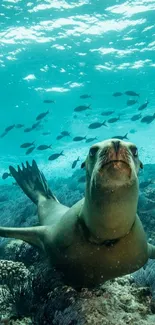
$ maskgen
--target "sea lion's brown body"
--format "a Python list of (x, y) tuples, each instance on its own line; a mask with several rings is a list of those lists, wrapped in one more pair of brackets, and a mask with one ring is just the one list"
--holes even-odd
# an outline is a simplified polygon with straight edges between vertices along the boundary
[(73, 284), (74, 283), (79, 286), (89, 286), (89, 287), (100, 284), (107, 280), (136, 271), (138, 269), (145, 264), (148, 258), (148, 253), (146, 237), (141, 223), (137, 215), (135, 223), (130, 233), (124, 238), (120, 239), (118, 243), (110, 247), (105, 245), (100, 246), (89, 242), (85, 238), (78, 222), (78, 220), (74, 220), (73, 224), (71, 227), (72, 231), (69, 234), (70, 240), (68, 248), (67, 245), (67, 237), (64, 238), (63, 219), (61, 224), (58, 228), (59, 235), (57, 235), (57, 227), (54, 228), (51, 234), (53, 248), (51, 253), (51, 245), (46, 244), (46, 251), (51, 260), (58, 268), (64, 272), (67, 283)]
[[(48, 188), (45, 180), (40, 178), (40, 183), (44, 183), (44, 187), (39, 190), (33, 197), (32, 188), (29, 184), (24, 188), (22, 180), (29, 178), (29, 172), (38, 175), (39, 172), (35, 163), (31, 167), (28, 165), (17, 172), (11, 167), (10, 170), (18, 183), (29, 197), (38, 205), (38, 214), (41, 227), (14, 229), (0, 227), (0, 235), (6, 237), (13, 237), (22, 239), (43, 249), (53, 265), (64, 273), (66, 282), (75, 286), (82, 286), (89, 287), (99, 285), (107, 280), (133, 272), (143, 266), (149, 258), (155, 258), (155, 251), (154, 246), (147, 244), (146, 236), (139, 218), (136, 213), (138, 198), (138, 189), (137, 174), (141, 163), (138, 158), (132, 158), (130, 151), (130, 145), (120, 141), (120, 156), (118, 160), (113, 158), (116, 140), (107, 142), (99, 143), (98, 155), (87, 157), (86, 166), (87, 179), (86, 192), (86, 197), (70, 208), (62, 205), (57, 201)], [(111, 160), (106, 161), (108, 155)], [(103, 166), (100, 165), (103, 160), (104, 162)], [(109, 151), (107, 155), (107, 147)]]

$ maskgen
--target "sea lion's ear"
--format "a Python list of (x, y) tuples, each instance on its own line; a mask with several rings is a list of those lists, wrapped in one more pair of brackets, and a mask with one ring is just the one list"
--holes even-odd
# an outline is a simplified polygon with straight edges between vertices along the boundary
[(143, 164), (140, 160), (140, 168), (143, 169)]
[(81, 168), (84, 168), (86, 165), (85, 161), (81, 164)]

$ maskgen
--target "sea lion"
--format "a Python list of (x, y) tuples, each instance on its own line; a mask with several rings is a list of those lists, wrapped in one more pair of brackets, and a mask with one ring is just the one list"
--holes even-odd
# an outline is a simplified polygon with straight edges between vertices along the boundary
[(40, 226), (27, 228), (12, 228), (0, 227), (0, 236), (18, 238), (43, 249), (51, 262), (57, 269), (63, 271), (66, 283), (71, 284), (76, 287), (92, 287), (101, 284), (107, 280), (133, 272), (140, 268), (147, 262), (148, 258), (155, 258), (155, 247), (147, 243), (146, 237), (140, 220), (137, 214), (138, 193), (139, 189), (138, 182), (138, 172), (143, 166), (138, 156), (138, 148), (132, 143), (122, 141), (118, 139), (111, 139), (94, 144), (90, 149), (85, 162), (80, 166), (86, 169), (86, 183), (85, 198), (79, 201), (70, 208), (63, 205), (58, 201), (49, 188), (44, 176), (39, 170), (34, 160), (31, 167), (27, 161), (27, 166), (22, 165), (22, 170), (18, 165), (18, 172), (11, 165), (9, 168), (12, 175), (18, 184), (32, 201), (38, 206), (38, 213)]

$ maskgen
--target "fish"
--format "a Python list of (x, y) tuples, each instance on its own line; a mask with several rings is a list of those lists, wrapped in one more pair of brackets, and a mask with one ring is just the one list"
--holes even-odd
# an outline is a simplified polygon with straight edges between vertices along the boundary
[(15, 128), (19, 129), (25, 126), (23, 125), (25, 124), (17, 124), (16, 123)]
[(143, 123), (145, 123), (150, 124), (155, 118), (155, 113), (152, 115), (148, 115), (142, 118), (141, 121)]
[(4, 131), (1, 135), (0, 137), (2, 138), (7, 135), (8, 132), (6, 132)]
[(127, 96), (139, 97), (141, 95), (133, 91), (128, 90), (130, 91), (127, 91), (123, 94), (129, 95)]
[(43, 130), (43, 125), (39, 124), (41, 125), (38, 125), (35, 129), (35, 131), (38, 131)]
[(40, 113), (36, 118), (36, 120), (40, 120), (44, 118), (45, 116), (49, 114), (49, 110), (43, 113)]
[(142, 110), (146, 108), (149, 103), (148, 99), (145, 103), (140, 106), (139, 106), (138, 110)]
[(128, 136), (127, 138), (128, 134), (127, 132), (124, 136), (115, 136), (111, 138), (123, 140), (126, 139), (128, 140)]
[(70, 136), (70, 132), (66, 131), (62, 131), (61, 134), (64, 136)]
[(129, 132), (132, 134), (136, 133), (138, 131), (135, 129), (131, 129)]
[(55, 101), (54, 100), (47, 99), (42, 102), (49, 104), (51, 103), (55, 103)]
[(5, 132), (9, 132), (10, 131), (14, 128), (15, 128), (15, 124), (11, 125), (6, 128), (5, 127)]
[(50, 135), (51, 134), (50, 130), (49, 132), (43, 132), (42, 135), (47, 136), (45, 135)]
[(113, 111), (106, 111), (101, 113), (102, 116), (108, 116), (114, 113), (114, 109)]
[(20, 148), (28, 148), (32, 146), (33, 146), (35, 141), (30, 143), (28, 142), (21, 145), (20, 144)]
[(140, 119), (142, 115), (141, 116), (141, 112), (140, 114), (133, 115), (131, 118), (132, 121), (136, 121)]
[(25, 128), (24, 131), (26, 133), (33, 131), (32, 130), (32, 128)]
[(36, 129), (39, 125), (40, 127), (40, 121), (35, 123), (34, 123), (31, 128), (34, 129)]
[(3, 180), (7, 179), (7, 178), (12, 176), (10, 173), (6, 172), (4, 174), (3, 172), (2, 178)]
[(50, 160), (51, 161), (56, 159), (60, 157), (60, 156), (64, 156), (63, 151), (61, 153), (57, 153), (53, 154), (50, 156), (49, 156), (48, 160)]
[(27, 155), (31, 153), (35, 148), (35, 146), (31, 147), (27, 150), (25, 154)]
[(76, 166), (78, 161), (80, 160), (79, 157), (77, 159), (73, 161), (72, 166), (72, 168), (73, 170)]
[(115, 118), (117, 117), (113, 118), (110, 118), (108, 121), (108, 123), (113, 123), (118, 121), (119, 119), (120, 121), (120, 115), (119, 117)]
[(95, 122), (91, 123), (88, 127), (90, 129), (96, 129), (101, 127), (102, 126), (106, 126), (107, 128), (106, 121), (105, 121), (101, 123), (99, 122)]
[(139, 185), (140, 188), (142, 189), (148, 187), (149, 185), (154, 183), (153, 180), (149, 180), (147, 181), (141, 182)]
[(90, 104), (89, 106), (83, 105), (79, 106), (77, 106), (74, 110), (75, 112), (79, 112), (84, 111), (88, 109), (91, 109)]
[(86, 177), (85, 176), (81, 176), (78, 180), (79, 183), (84, 183), (86, 181)]
[(136, 104), (138, 101), (137, 100), (133, 100), (129, 99), (128, 101), (127, 99), (127, 106), (131, 106)]
[(53, 148), (52, 147), (52, 145), (41, 145), (37, 147), (37, 150), (45, 150)]
[(60, 134), (62, 135), (59, 135), (55, 138), (58, 140), (62, 139), (64, 136), (65, 135)]
[(92, 98), (91, 95), (85, 94), (80, 96), (81, 99), (85, 99)]
[(95, 138), (90, 138), (86, 139), (86, 143), (93, 142), (91, 141), (97, 140), (97, 137), (93, 137)]
[(77, 136), (73, 138), (73, 141), (77, 141), (75, 142), (80, 141), (81, 141), (87, 138), (85, 137), (87, 136), (81, 137), (83, 136)]
[(123, 93), (121, 92), (117, 92), (113, 93), (114, 98), (115, 97), (119, 97), (123, 95)]

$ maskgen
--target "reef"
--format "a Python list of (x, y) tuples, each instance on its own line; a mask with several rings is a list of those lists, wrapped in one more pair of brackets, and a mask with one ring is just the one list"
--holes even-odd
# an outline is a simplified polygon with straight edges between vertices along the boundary
[[(91, 290), (84, 288), (78, 291), (71, 287), (65, 285), (63, 275), (50, 268), (42, 253), (29, 245), (19, 240), (0, 239), (0, 325), (6, 324), (39, 325), (85, 325), (89, 324), (106, 325), (155, 325), (155, 261), (150, 261), (142, 268), (138, 271), (130, 275), (107, 282), (98, 288)], [(4, 185), (0, 187), (0, 224), (3, 226), (27, 226), (37, 224), (36, 208), (26, 197), (19, 188), (15, 186)], [(145, 165), (144, 170), (140, 174), (140, 194), (138, 208), (138, 213), (143, 223), (149, 242), (155, 243), (155, 237), (153, 229), (155, 229), (155, 165)], [(70, 179), (55, 179), (49, 181), (51, 187), (58, 198), (63, 203), (70, 206), (78, 200), (84, 195), (84, 182), (78, 181), (83, 176), (83, 171), (75, 171)], [(75, 188), (74, 197), (70, 196)]]

